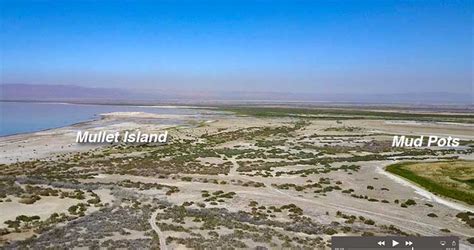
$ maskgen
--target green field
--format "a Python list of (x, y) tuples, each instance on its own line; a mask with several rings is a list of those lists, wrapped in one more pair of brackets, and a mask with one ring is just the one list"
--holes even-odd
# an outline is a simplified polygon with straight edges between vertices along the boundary
[(462, 161), (452, 161), (430, 162), (421, 163), (411, 162), (399, 163), (391, 165), (386, 168), (387, 171), (403, 177), (423, 187), (433, 193), (455, 199), (466, 203), (472, 205), (474, 204), (474, 161)]
[(412, 113), (401, 110), (397, 111), (383, 111), (340, 108), (308, 108), (286, 107), (263, 107), (241, 106), (221, 106), (218, 110), (233, 112), (237, 114), (261, 117), (290, 117), (309, 118), (330, 119), (334, 120), (341, 119), (373, 119), (396, 120), (407, 120), (433, 122), (449, 122), (470, 123), (474, 123), (474, 115), (468, 114), (461, 114), (423, 113)]

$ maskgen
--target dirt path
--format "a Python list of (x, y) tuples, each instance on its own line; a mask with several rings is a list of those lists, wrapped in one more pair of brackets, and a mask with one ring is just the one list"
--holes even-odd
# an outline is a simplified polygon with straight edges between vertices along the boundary
[[(402, 229), (423, 235), (430, 235), (433, 233), (428, 230), (422, 230), (409, 225), (416, 225), (417, 227), (428, 228), (437, 228), (439, 231), (443, 227), (438, 227), (431, 224), (425, 223), (419, 221), (415, 221), (410, 219), (405, 219), (399, 216), (393, 216), (386, 213), (381, 213), (373, 211), (369, 211), (366, 209), (362, 209), (345, 205), (337, 204), (325, 201), (323, 202), (294, 195), (273, 187), (270, 180), (258, 180), (263, 181), (267, 188), (273, 192), (287, 197), (292, 200), (295, 200), (306, 203), (310, 203), (322, 207), (330, 208), (365, 216), (370, 216), (375, 218), (388, 224), (392, 224)], [(235, 159), (229, 159), (234, 165), (231, 169), (229, 173), (231, 176), (249, 181), (258, 181), (248, 176), (240, 175), (236, 170), (238, 165)], [(471, 237), (471, 235), (461, 232), (454, 230), (451, 232), (468, 237)]]
[[(287, 197), (293, 200), (297, 200), (301, 202), (309, 203), (320, 206), (318, 207), (336, 208), (342, 211), (349, 212), (359, 215), (371, 216), (385, 223), (392, 224), (399, 228), (404, 230), (409, 231), (423, 235), (433, 235), (429, 230), (424, 230), (423, 228), (437, 228), (439, 231), (443, 227), (438, 227), (431, 224), (421, 222), (402, 218), (398, 216), (392, 216), (385, 213), (374, 212), (344, 205), (337, 204), (328, 202), (320, 202), (312, 199), (308, 199), (303, 197), (298, 197), (273, 187), (271, 181), (267, 180), (263, 180), (263, 181), (267, 188), (274, 192)], [(235, 159), (233, 158), (229, 160), (233, 163), (233, 167), (230, 169), (229, 174), (231, 176), (249, 181), (258, 181), (248, 176), (240, 175), (237, 171), (238, 165)], [(462, 235), (466, 237), (469, 237), (473, 236), (456, 230), (450, 230), (458, 235)], [(461, 243), (459, 248), (462, 250), (466, 249), (470, 249), (470, 247), (466, 245)], [(423, 229), (415, 228), (415, 226), (409, 226), (414, 225)]]
[[(393, 225), (400, 229), (405, 231), (419, 234), (432, 236), (441, 235), (439, 232), (443, 225), (435, 225), (417, 220), (410, 219), (399, 214), (395, 214), (390, 211), (385, 211), (375, 210), (370, 207), (365, 208), (353, 206), (346, 204), (341, 204), (329, 201), (300, 197), (293, 193), (278, 189), (272, 186), (272, 180), (266, 178), (262, 179), (244, 175), (237, 171), (238, 165), (236, 159), (228, 159), (233, 163), (233, 167), (229, 171), (228, 177), (245, 181), (256, 181), (265, 183), (265, 187), (257, 189), (251, 192), (252, 195), (275, 198), (284, 196), (288, 198), (288, 202), (295, 201), (310, 207), (326, 208), (340, 211), (356, 215), (361, 215), (365, 217), (369, 217), (383, 224), (389, 225)], [(167, 249), (165, 237), (163, 233), (156, 224), (156, 217), (159, 211), (159, 209), (152, 214), (150, 220), (150, 224), (159, 237), (161, 249)], [(456, 234), (460, 236), (471, 237), (468, 233), (451, 229), (452, 233)], [(190, 185), (189, 182), (174, 181), (172, 184), (177, 185)], [(157, 181), (154, 179), (150, 179), (145, 177), (140, 179), (142, 181)], [(467, 247), (466, 245), (462, 244), (461, 247)]]
[(160, 229), (156, 224), (156, 217), (159, 211), (160, 210), (156, 210), (151, 216), (149, 223), (152, 228), (157, 234), (159, 238), (160, 245), (160, 249), (162, 250), (166, 250), (168, 249), (166, 245), (166, 239), (163, 232)]

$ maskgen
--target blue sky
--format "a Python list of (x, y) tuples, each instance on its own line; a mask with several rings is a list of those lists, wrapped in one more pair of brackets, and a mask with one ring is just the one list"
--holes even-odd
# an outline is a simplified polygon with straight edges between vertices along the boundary
[(231, 91), (259, 91), (333, 93), (466, 92), (472, 92), (473, 28), (473, 3), (466, 1), (346, 1), (2, 1), (1, 33), (2, 83), (65, 84), (99, 87), (109, 87)]

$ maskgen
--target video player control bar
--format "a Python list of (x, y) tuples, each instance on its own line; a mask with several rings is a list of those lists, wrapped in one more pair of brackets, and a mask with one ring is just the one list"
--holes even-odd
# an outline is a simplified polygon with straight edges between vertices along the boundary
[(459, 237), (401, 237), (395, 236), (373, 237), (342, 236), (334, 236), (332, 239), (332, 250), (389, 250), (387, 249), (394, 250), (459, 250)]

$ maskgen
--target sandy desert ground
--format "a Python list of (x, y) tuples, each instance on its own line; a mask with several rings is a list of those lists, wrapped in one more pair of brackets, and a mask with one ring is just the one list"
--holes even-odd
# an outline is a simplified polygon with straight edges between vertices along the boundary
[[(429, 162), (466, 160), (474, 162), (474, 123), (416, 121), (403, 119), (346, 119), (318, 118), (302, 116), (254, 116), (235, 114), (200, 117), (157, 117), (140, 113), (106, 114), (104, 119), (46, 131), (0, 138), (1, 165), (0, 242), (5, 248), (26, 247), (110, 247), (175, 249), (190, 248), (242, 248), (279, 249), (284, 248), (329, 249), (331, 235), (453, 235), (461, 237), (462, 249), (473, 249), (474, 205), (433, 194), (416, 184), (384, 170), (390, 164), (409, 161)], [(164, 145), (79, 145), (74, 142), (77, 130), (100, 131), (122, 131), (135, 129), (151, 132), (168, 130), (171, 139)], [(394, 148), (390, 145), (394, 135), (431, 135), (459, 137), (462, 143), (460, 147)], [(163, 125), (158, 121), (150, 123), (149, 118), (180, 120), (176, 125)]]

